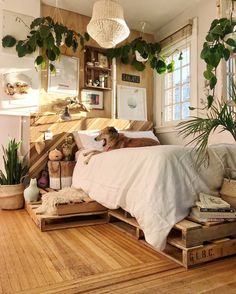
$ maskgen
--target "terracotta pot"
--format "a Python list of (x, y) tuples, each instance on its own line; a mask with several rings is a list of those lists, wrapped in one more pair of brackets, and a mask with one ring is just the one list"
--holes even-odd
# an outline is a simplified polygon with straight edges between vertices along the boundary
[(23, 195), (24, 187), (22, 183), (21, 184), (11, 185), (0, 185), (0, 209), (3, 209), (10, 210), (23, 208), (24, 203), (24, 199)]

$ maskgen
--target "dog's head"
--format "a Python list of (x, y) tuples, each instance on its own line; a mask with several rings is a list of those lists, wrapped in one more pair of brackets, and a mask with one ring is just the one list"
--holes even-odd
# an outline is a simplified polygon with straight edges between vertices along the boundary
[(113, 127), (107, 127), (105, 128), (99, 132), (99, 134), (95, 139), (95, 141), (99, 141), (103, 140), (104, 142), (103, 146), (105, 147), (110, 141), (117, 137), (118, 133), (118, 131)]

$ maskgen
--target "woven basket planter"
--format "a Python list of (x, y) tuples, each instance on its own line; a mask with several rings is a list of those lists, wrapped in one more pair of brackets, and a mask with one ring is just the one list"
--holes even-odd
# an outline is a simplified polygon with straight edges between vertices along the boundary
[(223, 184), (220, 192), (222, 199), (229, 203), (232, 207), (236, 208), (236, 180), (235, 180), (224, 178)]
[(24, 187), (22, 183), (21, 184), (11, 185), (0, 185), (0, 209), (10, 210), (19, 209), (23, 207), (24, 203), (24, 199), (23, 195)]

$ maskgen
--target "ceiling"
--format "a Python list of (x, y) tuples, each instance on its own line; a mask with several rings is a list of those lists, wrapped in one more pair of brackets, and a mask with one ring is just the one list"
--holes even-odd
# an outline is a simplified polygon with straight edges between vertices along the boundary
[[(144, 32), (154, 32), (172, 20), (178, 15), (192, 5), (200, 0), (170, 0), (172, 1), (164, 0), (118, 0), (124, 9), (125, 18), (129, 27), (132, 29), (140, 30), (141, 26), (140, 23), (144, 20), (147, 24)], [(92, 16), (92, 9), (93, 5), (96, 0), (40, 0), (44, 3), (52, 6), (56, 6), (56, 2), (58, 2), (58, 7), (75, 12), (88, 16)]]

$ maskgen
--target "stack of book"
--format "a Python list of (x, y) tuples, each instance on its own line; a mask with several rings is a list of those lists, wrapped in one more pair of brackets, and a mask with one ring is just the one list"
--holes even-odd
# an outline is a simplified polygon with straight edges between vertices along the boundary
[(209, 194), (200, 193), (199, 196), (199, 201), (196, 202), (196, 206), (191, 209), (190, 216), (192, 218), (202, 222), (216, 222), (230, 220), (236, 220), (236, 210), (228, 203), (221, 198), (216, 196), (208, 195)]

